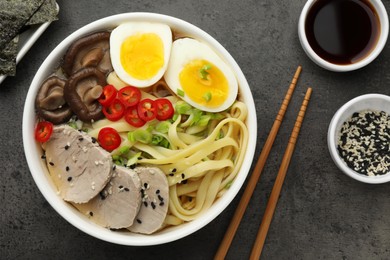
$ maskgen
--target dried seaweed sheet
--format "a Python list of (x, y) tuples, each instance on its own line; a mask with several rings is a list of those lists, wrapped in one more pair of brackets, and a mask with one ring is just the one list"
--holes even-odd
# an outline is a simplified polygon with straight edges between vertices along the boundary
[(42, 4), (45, 0), (1, 0), (0, 3), (0, 50), (4, 49), (5, 45), (13, 39), (18, 33), (20, 29), (34, 13)]
[(51, 22), (59, 19), (57, 18), (58, 12), (56, 2), (55, 0), (45, 0), (44, 2), (39, 8), (32, 16), (27, 22), (26, 25), (30, 25), (39, 24), (47, 22)]
[(16, 72), (16, 60), (18, 45), (19, 36), (17, 35), (14, 39), (7, 43), (5, 47), (0, 54), (0, 75), (5, 75), (14, 76)]

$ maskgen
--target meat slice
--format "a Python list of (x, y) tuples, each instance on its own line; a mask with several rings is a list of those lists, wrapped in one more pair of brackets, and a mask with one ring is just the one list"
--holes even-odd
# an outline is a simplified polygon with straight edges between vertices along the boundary
[(116, 166), (113, 171), (113, 175), (111, 179), (104, 189), (94, 198), (89, 202), (85, 204), (73, 204), (79, 211), (88, 215), (92, 221), (104, 227), (115, 229), (125, 228), (131, 226), (140, 209), (141, 201), (141, 195), (140, 191), (141, 187), (141, 183), (139, 177), (133, 170), (120, 166)]
[(160, 229), (164, 222), (167, 213), (169, 201), (169, 188), (167, 179), (164, 173), (159, 168), (153, 167), (139, 167), (135, 169), (141, 181), (141, 188), (142, 204), (139, 212), (133, 225), (127, 229), (133, 232), (146, 234), (150, 234)]
[(66, 201), (78, 203), (86, 203), (98, 194), (106, 185), (110, 179), (112, 174), (112, 159), (110, 154), (98, 145), (97, 141), (86, 134), (78, 131), (67, 125), (60, 125), (54, 127), (52, 135), (49, 141), (43, 144), (43, 148), (46, 154), (46, 160), (49, 171), (58, 189), (59, 195)]

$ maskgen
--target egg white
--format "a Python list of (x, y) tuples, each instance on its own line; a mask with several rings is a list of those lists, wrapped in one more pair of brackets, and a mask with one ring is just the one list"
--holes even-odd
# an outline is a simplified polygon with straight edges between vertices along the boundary
[(213, 112), (218, 112), (226, 110), (233, 104), (237, 97), (238, 89), (238, 83), (234, 73), (230, 67), (206, 44), (191, 38), (184, 38), (173, 41), (170, 59), (164, 78), (168, 85), (174, 93), (178, 93), (178, 91), (183, 91), (180, 81), (179, 76), (184, 67), (193, 60), (207, 60), (216, 66), (224, 75), (227, 80), (229, 88), (227, 98), (219, 107), (208, 107), (198, 103), (189, 98), (187, 95), (181, 96), (180, 97), (192, 106), (204, 111)]
[[(157, 82), (160, 78), (161, 79), (167, 67), (170, 55), (172, 44), (172, 33), (170, 28), (168, 25), (156, 23), (144, 22), (127, 22), (129, 23), (124, 23), (115, 28), (111, 33), (110, 40), (110, 56), (112, 65), (116, 73), (120, 79), (130, 85), (142, 88), (150, 86)], [(142, 80), (135, 78), (127, 73), (123, 67), (121, 63), (121, 47), (123, 42), (129, 37), (136, 34), (144, 34), (147, 33), (153, 33), (157, 35), (161, 40), (163, 44), (164, 52), (164, 64), (156, 74), (148, 79)]]

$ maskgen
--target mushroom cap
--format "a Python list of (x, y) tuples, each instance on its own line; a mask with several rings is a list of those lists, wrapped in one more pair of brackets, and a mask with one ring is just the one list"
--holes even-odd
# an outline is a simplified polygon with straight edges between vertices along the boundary
[(101, 119), (104, 117), (101, 106), (97, 99), (99, 98), (102, 92), (102, 88), (107, 84), (106, 79), (104, 74), (96, 68), (92, 67), (88, 67), (80, 70), (70, 76), (64, 88), (64, 97), (71, 109), (77, 116), (81, 121), (85, 122), (89, 122)]
[(54, 124), (60, 124), (66, 122), (70, 119), (73, 114), (72, 110), (70, 108), (66, 102), (64, 98), (64, 88), (66, 81), (56, 76), (51, 76), (44, 81), (41, 86), (36, 96), (35, 102), (35, 106), (37, 110), (38, 115), (46, 120), (50, 121)]
[(69, 76), (81, 69), (87, 67), (96, 67), (105, 74), (113, 70), (111, 64), (109, 48), (110, 48), (109, 44), (110, 32), (105, 31), (103, 32), (99, 32), (86, 36), (75, 41), (68, 49), (64, 57), (64, 61), (63, 68), (66, 74)]

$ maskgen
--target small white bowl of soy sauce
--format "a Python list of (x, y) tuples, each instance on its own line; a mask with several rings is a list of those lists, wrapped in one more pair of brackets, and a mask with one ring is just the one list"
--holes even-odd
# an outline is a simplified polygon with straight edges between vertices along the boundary
[(384, 47), (388, 37), (389, 27), (388, 15), (384, 6), (380, 0), (308, 0), (305, 5), (301, 13), (298, 26), (298, 32), (300, 41), (303, 48), (307, 55), (318, 65), (330, 71), (342, 72), (355, 70), (364, 67), (375, 59), (380, 53)]

